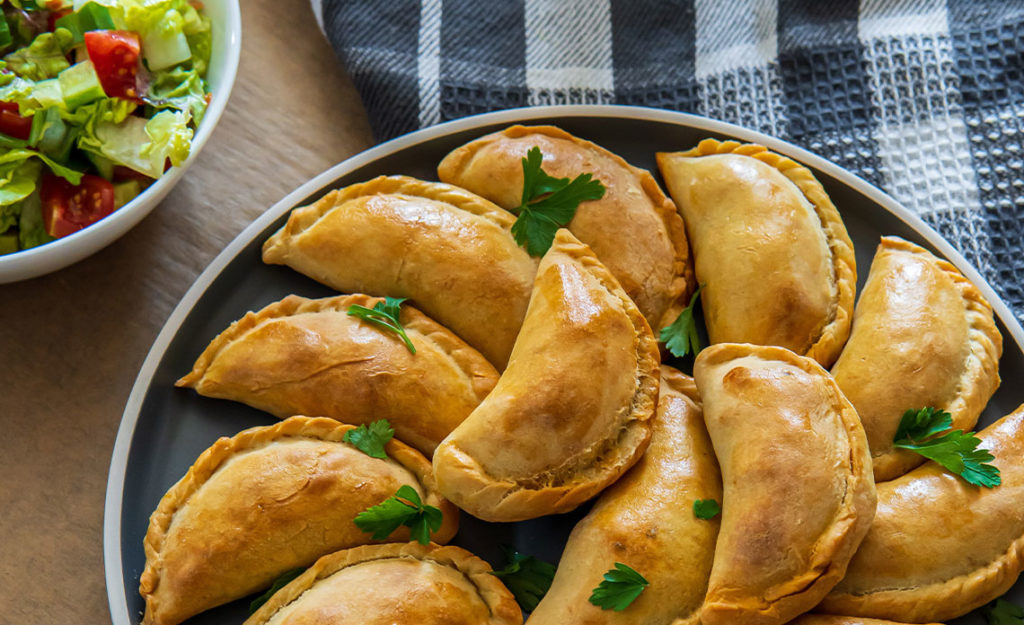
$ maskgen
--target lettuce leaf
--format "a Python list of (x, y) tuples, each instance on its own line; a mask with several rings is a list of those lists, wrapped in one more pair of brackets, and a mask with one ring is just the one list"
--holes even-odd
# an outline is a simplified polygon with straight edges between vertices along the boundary
[(19, 230), (18, 235), (21, 249), (28, 249), (55, 240), (55, 238), (49, 235), (45, 229), (42, 214), (41, 204), (38, 190), (24, 199), (20, 206)]
[(179, 66), (172, 69), (154, 73), (149, 90), (145, 98), (147, 103), (159, 109), (171, 108), (176, 110), (189, 112), (196, 125), (200, 124), (207, 108), (206, 91), (205, 83), (196, 70), (189, 70)]
[(64, 48), (70, 44), (72, 39), (70, 31), (59, 27), (54, 33), (44, 33), (37, 36), (28, 46), (18, 49), (4, 57), (7, 67), (20, 77), (34, 81), (39, 81), (55, 77), (63, 70), (71, 66), (64, 55)]

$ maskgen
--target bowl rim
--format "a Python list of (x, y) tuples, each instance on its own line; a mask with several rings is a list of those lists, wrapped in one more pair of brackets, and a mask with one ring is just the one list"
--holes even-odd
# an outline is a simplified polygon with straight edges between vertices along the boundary
[(201, 272), (173, 310), (154, 341), (138, 373), (123, 412), (112, 453), (105, 497), (103, 527), (103, 554), (108, 603), (113, 625), (130, 625), (121, 547), (122, 502), (129, 450), (144, 400), (161, 359), (186, 318), (211, 284), (251, 241), (275, 221), (302, 201), (342, 176), (387, 155), (451, 134), (497, 124), (515, 124), (541, 118), (566, 117), (612, 117), (681, 125), (762, 145), (825, 173), (877, 203), (920, 235), (937, 251), (956, 266), (983, 294), (1019, 349), (1024, 350), (1024, 329), (1010, 309), (978, 271), (945, 239), (922, 219), (879, 188), (828, 160), (796, 145), (744, 127), (694, 114), (637, 106), (615, 105), (552, 105), (501, 110), (457, 119), (408, 133), (358, 153), (318, 174), (289, 193), (242, 230)]
[(225, 8), (224, 43), (224, 61), (216, 94), (212, 94), (211, 99), (203, 118), (193, 137), (189, 155), (181, 165), (173, 167), (135, 198), (100, 221), (74, 233), (39, 246), (0, 256), (0, 284), (26, 280), (59, 270), (94, 254), (125, 234), (155, 208), (185, 173), (203, 148), (222, 116), (234, 86), (240, 61), (241, 37), (240, 0), (222, 0)]

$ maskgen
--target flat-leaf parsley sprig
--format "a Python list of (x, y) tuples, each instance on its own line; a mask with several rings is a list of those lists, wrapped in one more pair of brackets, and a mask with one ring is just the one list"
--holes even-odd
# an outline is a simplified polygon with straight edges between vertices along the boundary
[(387, 419), (380, 419), (368, 425), (364, 424), (346, 432), (343, 437), (343, 442), (351, 444), (367, 455), (375, 458), (386, 459), (385, 445), (393, 438), (394, 431)]
[(1000, 598), (985, 607), (983, 612), (989, 625), (1024, 625), (1024, 609), (1013, 603)]
[(270, 587), (262, 594), (250, 602), (249, 609), (249, 615), (253, 614), (279, 590), (288, 584), (304, 572), (305, 568), (300, 567), (284, 572), (275, 579)]
[(907, 410), (902, 417), (894, 439), (894, 448), (910, 450), (938, 463), (971, 484), (992, 488), (1002, 483), (999, 469), (987, 462), (994, 460), (994, 456), (986, 450), (978, 447), (981, 442), (974, 433), (952, 429), (952, 416), (947, 412), (930, 407), (917, 410)]
[(399, 320), (401, 304), (407, 299), (386, 297), (384, 302), (379, 302), (371, 309), (355, 304), (348, 307), (347, 314), (364, 320), (395, 332), (402, 338), (406, 346), (412, 354), (416, 353), (415, 347), (409, 338)]
[(721, 513), (721, 509), (720, 505), (714, 498), (709, 499), (696, 499), (693, 503), (693, 512), (696, 517), (703, 520), (710, 520), (717, 516)]
[(700, 340), (694, 317), (694, 308), (703, 286), (699, 285), (689, 304), (679, 315), (673, 323), (666, 327), (661, 329), (659, 339), (674, 356), (682, 357), (691, 352), (695, 354), (701, 350)]
[(501, 578), (504, 584), (513, 594), (517, 602), (524, 611), (532, 612), (550, 588), (556, 569), (554, 565), (529, 555), (525, 555), (507, 547), (503, 547), (508, 563), (503, 569), (490, 572), (495, 576)]
[(372, 533), (373, 540), (385, 540), (400, 526), (410, 527), (410, 538), (424, 545), (430, 543), (430, 535), (440, 529), (443, 519), (443, 512), (435, 507), (423, 504), (419, 494), (410, 485), (403, 485), (397, 490), (396, 494), (383, 502), (356, 515), (354, 522), (363, 532)]
[(605, 193), (605, 186), (589, 173), (580, 174), (575, 179), (551, 177), (541, 169), (543, 158), (541, 150), (535, 146), (529, 150), (522, 162), (524, 181), (521, 205), (513, 211), (519, 216), (510, 230), (518, 245), (524, 246), (530, 255), (536, 257), (543, 256), (551, 246), (557, 230), (571, 222), (580, 203), (584, 201), (601, 199)]
[(593, 590), (589, 599), (590, 603), (605, 610), (623, 611), (638, 597), (649, 584), (647, 580), (635, 570), (622, 563), (616, 562), (613, 569), (604, 574), (603, 581)]

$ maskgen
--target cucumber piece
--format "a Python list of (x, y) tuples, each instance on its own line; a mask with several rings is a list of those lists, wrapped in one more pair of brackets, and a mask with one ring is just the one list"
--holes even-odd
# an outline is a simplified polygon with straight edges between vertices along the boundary
[(112, 180), (114, 164), (111, 160), (99, 154), (89, 150), (83, 150), (87, 157), (93, 164), (100, 176), (108, 180)]
[(180, 13), (174, 10), (169, 10), (165, 15), (164, 19), (155, 21), (152, 27), (141, 33), (141, 44), (143, 57), (151, 71), (157, 71), (168, 68), (191, 59), (192, 55), (183, 27), (184, 21)]
[(120, 182), (114, 184), (114, 207), (116, 211), (139, 195), (143, 189), (142, 186), (138, 180), (129, 180)]
[(64, 98), (65, 104), (68, 110), (73, 110), (78, 107), (96, 100), (106, 97), (101, 84), (91, 61), (84, 61), (64, 70), (59, 74), (58, 79)]
[(17, 252), (19, 248), (18, 243), (18, 235), (16, 231), (9, 230), (1, 234), (0, 235), (0, 255)]

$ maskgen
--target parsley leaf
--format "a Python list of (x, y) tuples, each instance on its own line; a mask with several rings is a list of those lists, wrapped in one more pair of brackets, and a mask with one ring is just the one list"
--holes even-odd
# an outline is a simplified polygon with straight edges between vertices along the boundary
[(364, 453), (375, 458), (386, 459), (385, 446), (393, 437), (394, 431), (387, 419), (381, 419), (368, 425), (364, 424), (346, 432), (343, 438), (343, 442), (349, 443)]
[(718, 502), (714, 499), (696, 499), (693, 504), (693, 511), (695, 516), (700, 519), (709, 520), (720, 514), (721, 508)]
[(894, 447), (912, 451), (938, 463), (971, 484), (992, 488), (1001, 484), (1000, 469), (986, 462), (994, 460), (994, 456), (986, 450), (977, 448), (981, 442), (974, 433), (951, 429), (952, 418), (949, 413), (929, 407), (918, 410), (907, 410), (902, 417), (894, 441)]
[(307, 569), (300, 567), (285, 572), (276, 578), (268, 590), (250, 602), (249, 607), (249, 615), (253, 614), (279, 590), (303, 573)]
[(589, 173), (580, 174), (575, 179), (551, 177), (541, 169), (543, 154), (535, 145), (522, 160), (524, 183), (521, 205), (515, 211), (518, 217), (511, 230), (517, 244), (524, 246), (531, 256), (539, 257), (544, 255), (552, 244), (556, 231), (570, 222), (574, 216), (579, 204), (584, 201), (601, 199), (604, 195), (606, 187)]
[(1013, 603), (1002, 599), (997, 600), (983, 608), (983, 612), (989, 625), (1024, 625), (1024, 608)]
[(396, 333), (401, 337), (412, 354), (416, 353), (415, 347), (407, 335), (399, 320), (401, 304), (407, 299), (386, 297), (384, 302), (379, 302), (371, 309), (358, 305), (348, 306), (347, 314), (388, 329)]
[(378, 505), (368, 508), (355, 517), (354, 522), (363, 532), (372, 533), (373, 540), (385, 540), (402, 525), (410, 528), (410, 539), (425, 545), (430, 542), (430, 534), (438, 531), (442, 525), (443, 515), (440, 509), (424, 504), (415, 489), (408, 485), (403, 485), (397, 490), (396, 494)]
[(691, 352), (695, 354), (701, 350), (699, 335), (694, 317), (694, 307), (704, 285), (700, 285), (692, 297), (689, 306), (683, 310), (672, 324), (661, 329), (659, 339), (674, 356), (682, 357)]
[(638, 597), (650, 583), (633, 569), (622, 563), (616, 562), (615, 567), (604, 574), (603, 580), (592, 592), (588, 602), (605, 610), (623, 611), (627, 607)]
[(512, 592), (517, 602), (524, 611), (532, 612), (550, 588), (556, 569), (554, 565), (529, 555), (524, 555), (508, 547), (503, 547), (508, 564), (501, 571), (491, 571), (492, 575), (501, 578), (506, 587)]

